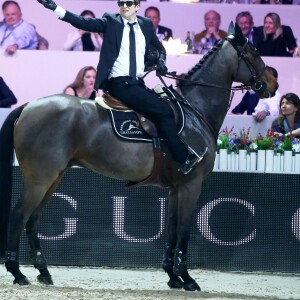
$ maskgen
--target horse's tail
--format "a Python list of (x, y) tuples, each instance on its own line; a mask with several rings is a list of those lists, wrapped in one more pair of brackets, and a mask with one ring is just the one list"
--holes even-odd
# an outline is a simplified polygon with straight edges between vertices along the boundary
[(24, 105), (17, 108), (10, 113), (4, 122), (1, 128), (0, 133), (0, 256), (3, 257), (7, 246), (7, 238), (9, 217), (11, 204), (12, 192), (12, 182), (14, 151), (14, 144), (13, 140), (14, 124), (21, 114), (24, 108)]

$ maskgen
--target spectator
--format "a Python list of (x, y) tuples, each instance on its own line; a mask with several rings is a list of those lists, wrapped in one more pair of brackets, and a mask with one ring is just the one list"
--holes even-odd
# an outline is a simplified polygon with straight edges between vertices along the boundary
[(81, 98), (90, 99), (95, 99), (95, 98), (99, 94), (94, 90), (94, 86), (96, 78), (96, 70), (94, 67), (90, 66), (86, 66), (81, 69), (76, 76), (74, 82), (69, 85), (65, 88), (63, 92), (66, 94), (76, 96)]
[(243, 114), (246, 112), (247, 115), (252, 115), (256, 106), (257, 105), (259, 100), (259, 96), (254, 91), (250, 90), (251, 91), (247, 91), (238, 105), (233, 109), (231, 113), (234, 114)]
[[(102, 38), (99, 33), (94, 32), (92, 33), (80, 29), (76, 29), (69, 32), (69, 33), (63, 47), (64, 50), (79, 51), (100, 51), (102, 44)], [(85, 10), (79, 15), (86, 18), (96, 18), (95, 14), (91, 11), (89, 10)]]
[(164, 40), (168, 40), (169, 38), (173, 38), (172, 30), (169, 28), (159, 25), (160, 21), (160, 12), (158, 8), (154, 6), (149, 6), (145, 11), (145, 17), (149, 18), (151, 21), (153, 25), (154, 32), (155, 32), (160, 41)]
[(295, 136), (300, 136), (300, 99), (295, 93), (289, 93), (282, 96), (280, 102), (280, 113), (277, 119), (273, 121), (272, 126), (272, 130), (275, 134), (280, 136), (287, 134), (291, 134)]
[[(37, 50), (48, 50), (49, 46), (49, 44), (48, 40), (47, 40), (36, 31), (37, 38), (38, 41)], [(32, 23), (32, 25), (34, 28), (36, 30), (35, 24), (34, 26)]]
[[(277, 90), (274, 97), (268, 98), (259, 99), (258, 103), (254, 110), (253, 117), (255, 121), (259, 122), (263, 121), (266, 117), (267, 116), (278, 116), (279, 112), (279, 104), (281, 96), (278, 90)], [(272, 73), (274, 77), (278, 80), (278, 73), (276, 69), (272, 67), (268, 66), (267, 69)]]
[(279, 15), (276, 13), (268, 13), (264, 19), (264, 26), (258, 27), (258, 30), (263, 31), (257, 44), (257, 48), (259, 51), (261, 56), (292, 56), (297, 46), (295, 38), (291, 28), (289, 26), (281, 25), (281, 21)]
[(38, 42), (37, 50), (48, 50), (49, 46), (49, 44), (48, 40), (47, 40), (37, 32), (36, 31)]
[(19, 5), (16, 1), (5, 1), (2, 5), (2, 9), (4, 17), (3, 23), (0, 23), (0, 49), (4, 49), (9, 54), (13, 54), (19, 49), (37, 49), (38, 44), (36, 32), (33, 26), (27, 22), (22, 18), (22, 14), (21, 9)]
[(221, 17), (219, 13), (213, 10), (209, 10), (211, 11), (206, 12), (204, 16), (204, 24), (206, 29), (203, 31), (195, 35), (194, 40), (194, 44), (200, 49), (199, 53), (201, 54), (205, 54), (207, 52), (213, 47), (215, 43), (224, 38), (227, 36), (227, 32), (223, 31), (224, 30), (219, 29), (221, 22)]
[(250, 12), (246, 11), (241, 11), (243, 12), (238, 13), (236, 17), (236, 22), (239, 26), (241, 29), (244, 36), (256, 47), (257, 47), (258, 34), (257, 29), (254, 25), (253, 18)]
[(17, 100), (15, 96), (8, 86), (6, 84), (2, 77), (0, 75), (0, 108), (10, 108), (11, 106), (12, 105), (17, 103)]

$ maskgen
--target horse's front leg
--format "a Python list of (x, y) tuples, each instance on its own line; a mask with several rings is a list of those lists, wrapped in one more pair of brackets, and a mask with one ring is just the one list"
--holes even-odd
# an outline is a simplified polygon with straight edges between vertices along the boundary
[(190, 234), (191, 224), (196, 205), (201, 192), (201, 180), (198, 179), (194, 182), (190, 182), (178, 188), (178, 196), (177, 219), (177, 240), (176, 249), (174, 255), (174, 260), (173, 273), (176, 275), (181, 277), (183, 281), (183, 289), (190, 291), (201, 291), (200, 287), (194, 279), (189, 275), (187, 266), (188, 248), (188, 243), (190, 238)]
[(167, 234), (168, 241), (165, 246), (163, 259), (162, 264), (164, 271), (168, 274), (169, 278), (168, 285), (170, 288), (181, 289), (183, 286), (183, 282), (180, 277), (173, 273), (174, 259), (175, 247), (176, 249), (177, 235), (176, 231), (177, 225), (177, 191), (175, 188), (171, 188), (169, 193), (168, 210)]

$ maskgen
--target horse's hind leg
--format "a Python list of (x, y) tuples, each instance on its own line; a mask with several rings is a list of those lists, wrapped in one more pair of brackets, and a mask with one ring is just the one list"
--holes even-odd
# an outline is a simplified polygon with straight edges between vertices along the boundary
[(31, 251), (30, 252), (30, 256), (32, 260), (34, 267), (39, 270), (40, 274), (37, 277), (38, 281), (43, 284), (49, 285), (53, 284), (52, 278), (48, 270), (47, 262), (44, 256), (40, 245), (40, 241), (38, 237), (38, 227), (40, 219), (40, 214), (44, 207), (55, 190), (61, 179), (64, 173), (62, 173), (50, 188), (47, 192), (42, 202), (38, 208), (33, 212), (28, 221), (25, 227)]
[(32, 213), (39, 205), (43, 198), (45, 194), (45, 189), (39, 187), (35, 187), (31, 189), (25, 188), (25, 189), (21, 198), (13, 210), (10, 217), (10, 221), (8, 235), (7, 249), (6, 256), (6, 260), (5, 264), (7, 271), (11, 272), (15, 278), (14, 283), (18, 283), (20, 285), (25, 285), (30, 284), (26, 277), (20, 271), (19, 267), (18, 256), (20, 237), (23, 231), (28, 220)]
[[(49, 185), (40, 184), (36, 181), (30, 181), (32, 182), (25, 181), (25, 188), (22, 196), (18, 203), (13, 210), (10, 219), (10, 225), (9, 227), (6, 260), (5, 264), (7, 271), (11, 272), (14, 277), (15, 277), (14, 284), (16, 283), (20, 285), (28, 285), (29, 282), (25, 275), (22, 274), (19, 267), (19, 262), (18, 257), (20, 237), (28, 221), (30, 225), (26, 226), (27, 230), (31, 231), (33, 227), (31, 225), (37, 224), (38, 219), (37, 215), (33, 215), (32, 219), (30, 219), (34, 212), (39, 212), (46, 202), (46, 201), (51, 193), (48, 193)], [(34, 245), (34, 237), (30, 241), (30, 245)], [(30, 233), (30, 237), (35, 235)], [(54, 187), (54, 184), (50, 187)]]

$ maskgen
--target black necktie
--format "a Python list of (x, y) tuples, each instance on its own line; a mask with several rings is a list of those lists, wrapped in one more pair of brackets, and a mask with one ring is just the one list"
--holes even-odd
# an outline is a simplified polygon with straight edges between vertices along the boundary
[(130, 59), (129, 74), (132, 79), (136, 79), (136, 51), (135, 40), (135, 36), (133, 26), (137, 23), (135, 22), (133, 23), (128, 23), (129, 27), (130, 25), (129, 42), (129, 47)]

